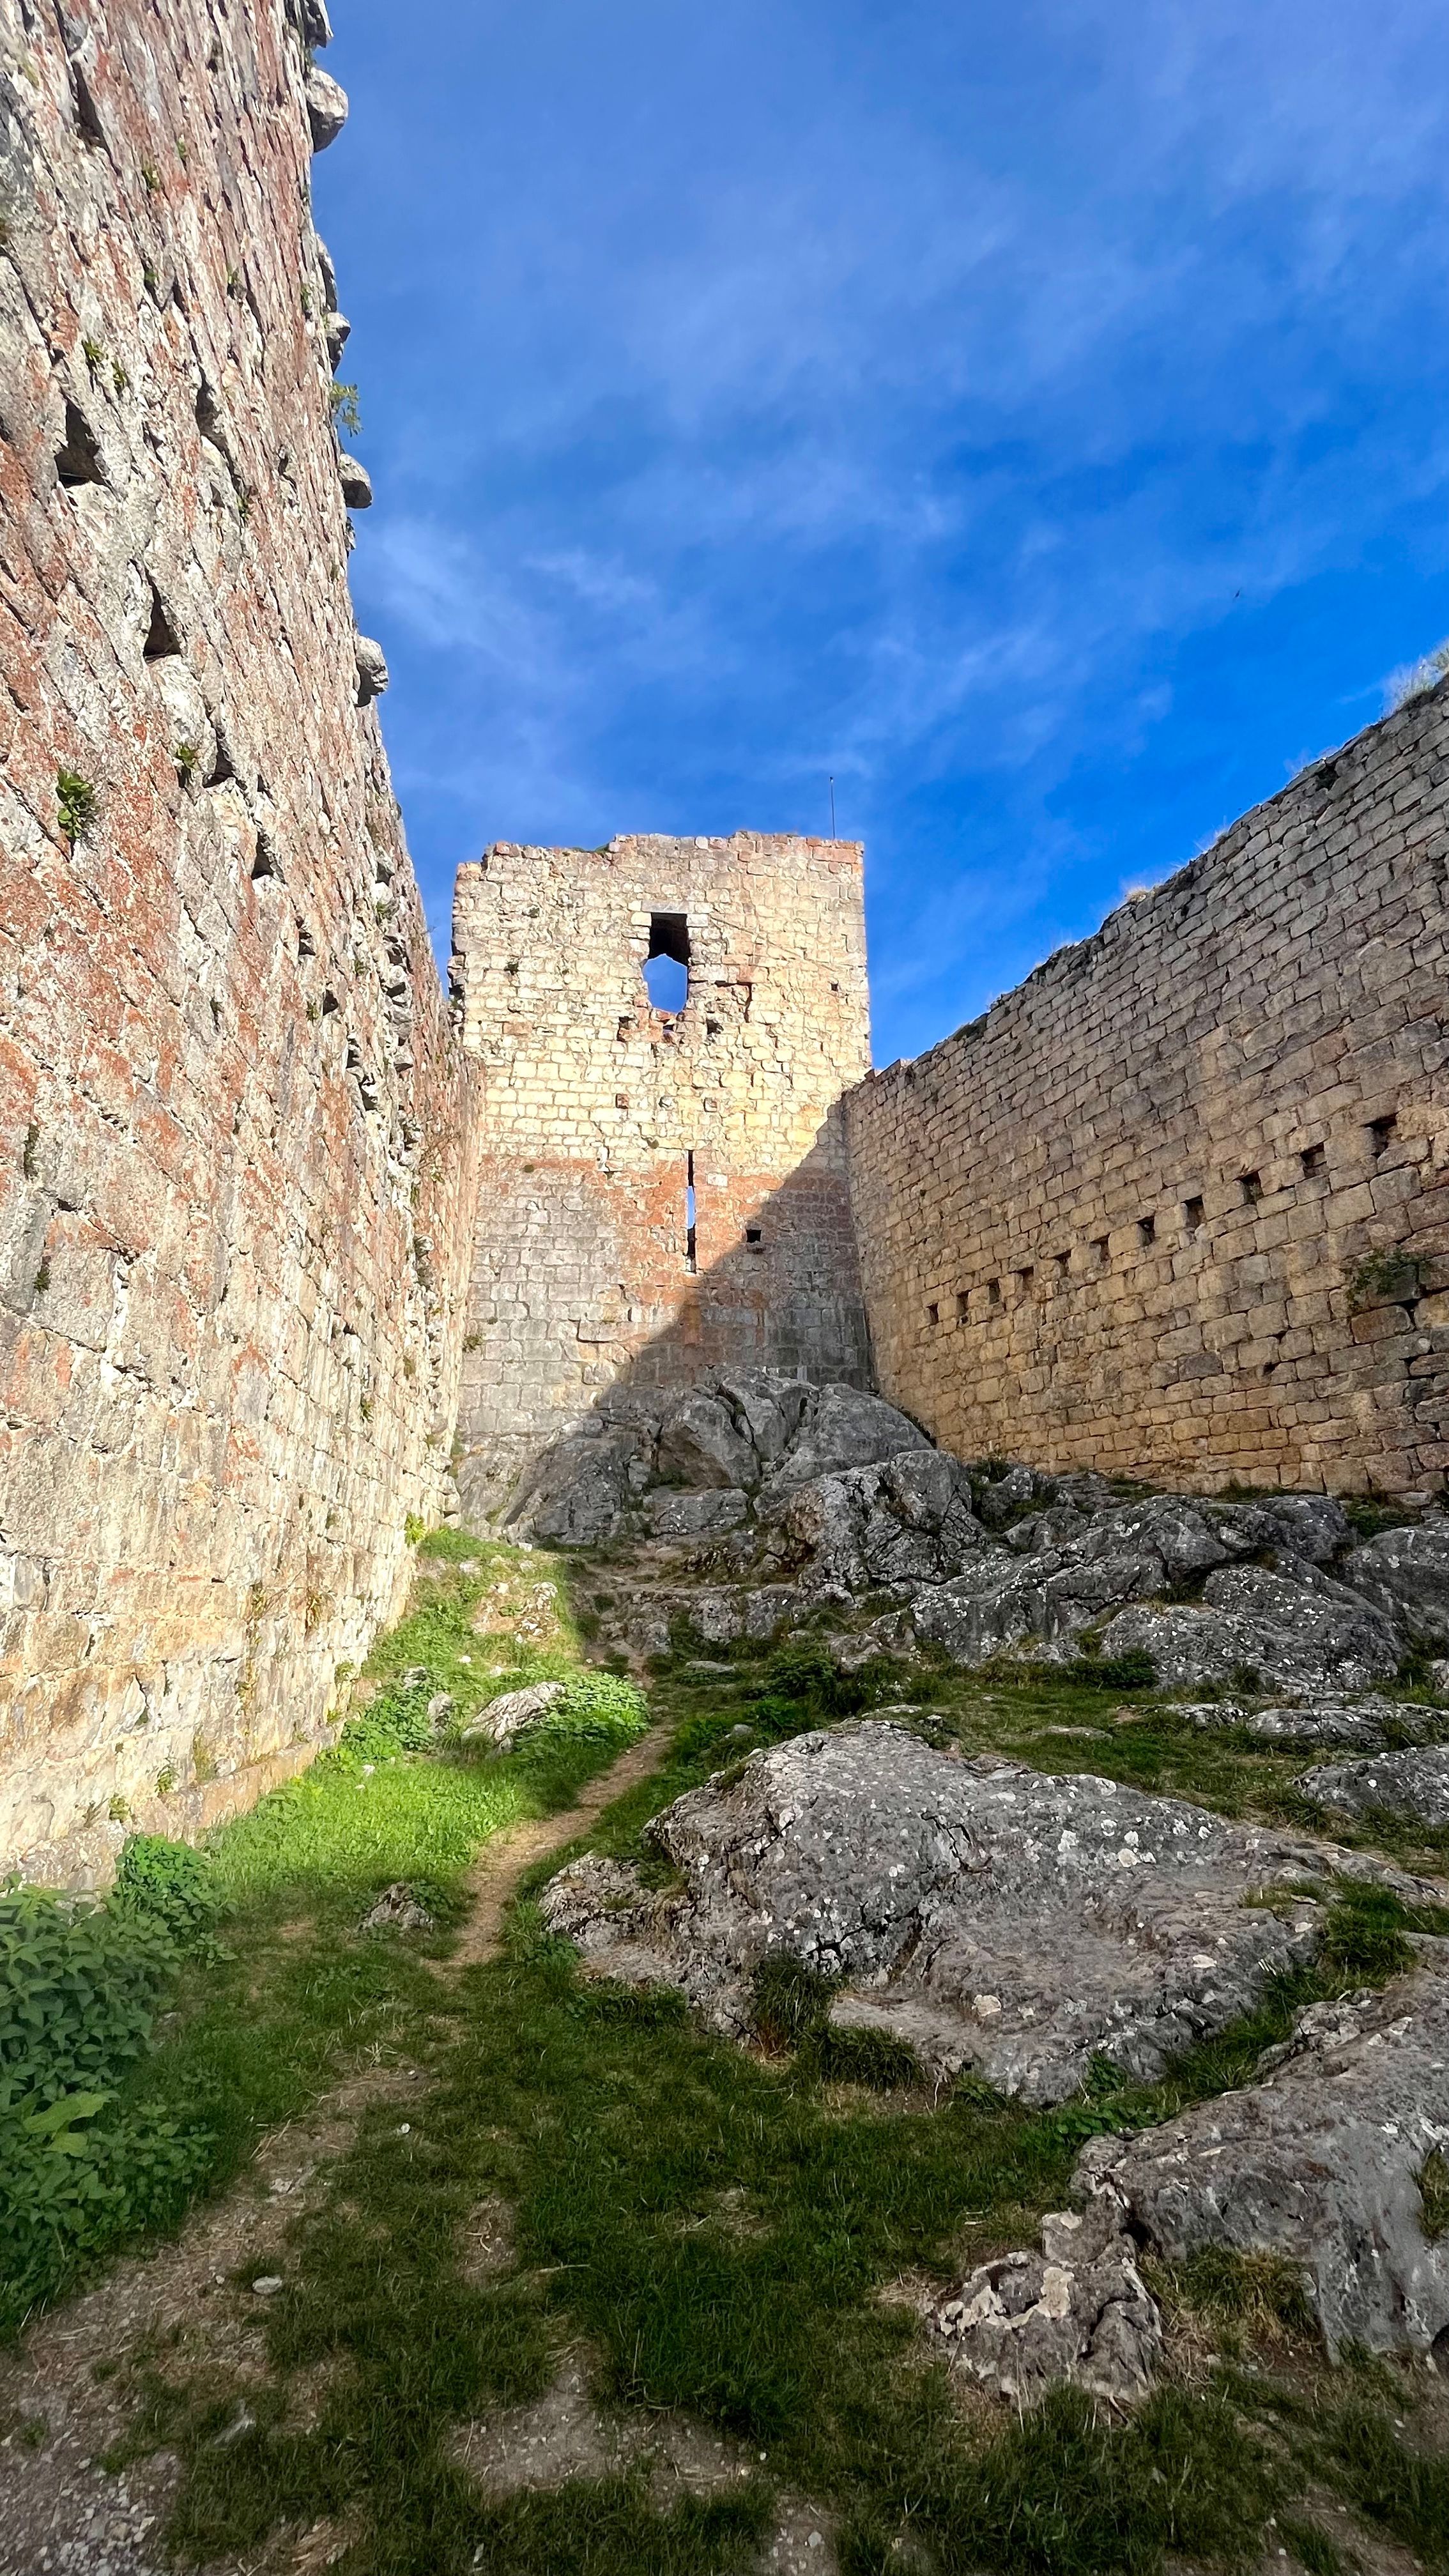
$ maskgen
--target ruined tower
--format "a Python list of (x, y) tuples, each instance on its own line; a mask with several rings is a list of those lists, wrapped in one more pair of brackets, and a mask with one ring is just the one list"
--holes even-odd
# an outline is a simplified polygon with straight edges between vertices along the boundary
[[(870, 1369), (845, 1166), (841, 1095), (869, 1069), (861, 849), (857, 844), (741, 833), (727, 839), (620, 838), (594, 851), (497, 846), (458, 873), (453, 968), (465, 1047), (483, 1063), (483, 1157), (459, 1428), (460, 1482), (467, 1515), (496, 1507), (521, 1466), (621, 1378), (648, 1385), (688, 1384), (714, 1366), (778, 1368), (864, 1384)], [(649, 984), (663, 959), (678, 989), (652, 1001)]]

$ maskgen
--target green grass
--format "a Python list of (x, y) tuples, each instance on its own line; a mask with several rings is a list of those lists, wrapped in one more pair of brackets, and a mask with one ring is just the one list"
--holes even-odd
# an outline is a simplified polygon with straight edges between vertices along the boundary
[[(718, 2041), (692, 2023), (678, 1996), (581, 1983), (572, 1951), (547, 1937), (526, 1890), (506, 1957), (463, 1979), (456, 2013), (412, 2034), (433, 2081), (402, 2136), (394, 2113), (370, 2115), (319, 2211), (298, 2222), (265, 2323), (273, 2396), (244, 2441), (215, 2444), (238, 2402), (236, 2384), (175, 2354), (154, 2357), (133, 2447), (173, 2446), (185, 2465), (171, 2541), (187, 2561), (235, 2558), (299, 2513), (348, 2512), (356, 2576), (463, 2576), (464, 2570), (724, 2572), (752, 2565), (770, 2493), (783, 2485), (837, 2518), (843, 2576), (881, 2576), (911, 2563), (951, 2576), (1159, 2576), (1173, 2560), (1247, 2566), (1272, 2539), (1272, 2513), (1312, 2576), (1336, 2576), (1334, 2544), (1292, 2511), (1310, 2473), (1435, 2566), (1443, 2468), (1431, 2460), (1409, 2473), (1382, 2402), (1267, 2417), (1251, 2383), (1226, 2370), (1198, 2386), (1166, 2384), (1128, 2421), (1109, 2421), (1068, 2390), (1022, 2421), (965, 2413), (896, 2282), (948, 2284), (995, 2246), (1028, 2241), (1042, 2209), (1063, 2204), (1079, 2145), (1095, 2131), (1155, 2121), (1244, 2079), (1311, 1995), (1393, 1971), (1418, 1918), (1376, 1892), (1347, 1887), (1332, 1895), (1324, 1973), (1280, 1979), (1252, 2018), (1180, 2060), (1156, 2087), (1130, 2087), (1105, 2066), (1078, 2101), (1035, 2115), (965, 2083), (934, 2110), (900, 2064), (856, 2064), (828, 2043), (821, 1981), (782, 1971), (756, 1997), (767, 2056)], [(501, 2500), (467, 2480), (451, 2447), (459, 2423), (542, 2395), (567, 2351), (588, 2355), (599, 2406), (648, 2423), (678, 2413), (741, 2445), (758, 2473), (721, 2499), (660, 2511), (635, 2475)], [(668, 1766), (611, 1806), (589, 1839), (596, 1849), (637, 1854), (648, 1815), (736, 1754), (819, 1722), (828, 1680), (800, 1656), (744, 1662), (730, 1678), (668, 1675), (657, 1694), (676, 1719)], [(1174, 2286), (1234, 2351), (1303, 2336), (1303, 2292), (1287, 2269), (1200, 2260)], [(512, 2254), (480, 2281), (462, 2268), (471, 2212), (500, 2201), (512, 2210)], [(329, 2393), (319, 2421), (297, 2433), (287, 2392), (322, 2365)]]

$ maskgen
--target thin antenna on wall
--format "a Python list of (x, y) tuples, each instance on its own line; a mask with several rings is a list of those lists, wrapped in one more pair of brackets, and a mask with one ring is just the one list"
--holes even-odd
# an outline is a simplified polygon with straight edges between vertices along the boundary
[(836, 835), (834, 787), (833, 774), (829, 779), (830, 825), (830, 836), (833, 841)]

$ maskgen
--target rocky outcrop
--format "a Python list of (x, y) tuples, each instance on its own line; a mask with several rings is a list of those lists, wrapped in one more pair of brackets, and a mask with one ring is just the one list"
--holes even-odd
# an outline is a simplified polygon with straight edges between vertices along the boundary
[(543, 1717), (565, 1694), (566, 1683), (554, 1678), (499, 1695), (481, 1709), (476, 1719), (461, 1730), (460, 1741), (470, 1745), (485, 1744), (499, 1752), (508, 1750), (518, 1737)]
[(1202, 1704), (1178, 1704), (1176, 1715), (1209, 1732), (1240, 1727), (1260, 1743), (1294, 1748), (1327, 1745), (1370, 1751), (1420, 1742), (1427, 1736), (1449, 1729), (1449, 1714), (1409, 1702), (1393, 1702), (1371, 1695), (1351, 1705), (1331, 1699), (1254, 1708), (1227, 1701)]
[[(1153, 2079), (1172, 2054), (1248, 2011), (1273, 1976), (1314, 1956), (1324, 1911), (1303, 1880), (1336, 1868), (1423, 1890), (1373, 1862), (1296, 1836), (1234, 1824), (1189, 1803), (1142, 1794), (1090, 1774), (1055, 1779), (988, 1757), (964, 1761), (891, 1724), (869, 1721), (795, 1738), (677, 1800), (649, 1830), (681, 1885), (655, 1896), (630, 1867), (588, 1859), (563, 1872), (544, 1894), (545, 1917), (608, 1974), (677, 1985), (715, 2028), (741, 2035), (751, 2026), (753, 1978), (768, 1958), (788, 1957), (835, 1984), (832, 2025), (902, 2041), (938, 2079), (969, 2068), (1004, 2092), (1034, 2104), (1059, 2101), (1078, 2088), (1096, 2054), (1135, 2077)], [(1266, 1888), (1280, 1891), (1271, 1909), (1255, 1901)]]
[(1302, 1775), (1298, 1785), (1305, 1796), (1324, 1808), (1353, 1816), (1366, 1816), (1378, 1811), (1437, 1830), (1449, 1829), (1449, 1744), (1425, 1748), (1398, 1750), (1362, 1760), (1315, 1767)]
[(1075, 2180), (1083, 2191), (1107, 2195), (1138, 2236), (1176, 2261), (1210, 2247), (1286, 2258), (1297, 2269), (1332, 2351), (1354, 2342), (1375, 2350), (1431, 2350), (1449, 2330), (1449, 2243), (1427, 2224), (1422, 2185), (1426, 2165), (1449, 2144), (1449, 1985), (1437, 1958), (1381, 1991), (1312, 2006), (1299, 2016), (1292, 2041), (1265, 2060), (1262, 2080), (1137, 2136), (1095, 2139), (1082, 2153)]
[(988, 2385), (1023, 2408), (1038, 2402), (1052, 2386), (1067, 2382), (1120, 2407), (1146, 2396), (1162, 2355), (1161, 2313), (1142, 2279), (1120, 2210), (1105, 2192), (1084, 2213), (1052, 2212), (1041, 2221), (1041, 2252), (1014, 2251), (975, 2268), (958, 2293), (935, 2308), (932, 2321), (948, 2347), (951, 2364)]

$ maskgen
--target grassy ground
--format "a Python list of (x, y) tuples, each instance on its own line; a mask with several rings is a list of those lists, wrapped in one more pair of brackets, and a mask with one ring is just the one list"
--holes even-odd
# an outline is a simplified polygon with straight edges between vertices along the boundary
[[(1390, 1904), (1345, 1892), (1321, 1975), (1281, 1986), (1256, 2017), (1145, 2090), (1113, 2082), (1045, 2116), (1022, 2111), (967, 2083), (936, 2106), (892, 2064), (842, 2056), (805, 1980), (762, 1995), (760, 2047), (745, 2052), (694, 2028), (675, 1999), (581, 1983), (572, 1953), (546, 1937), (525, 1891), (505, 1957), (441, 1985), (402, 1939), (357, 1934), (359, 1896), (386, 1877), (433, 1880), (445, 1899), (472, 1841), (530, 1801), (562, 1799), (568, 1772), (422, 1762), (346, 1784), (315, 1772), (224, 1838), (235, 1958), (200, 1981), (149, 2081), (233, 2086), (244, 2111), (228, 2154), (355, 2051), (405, 2047), (429, 2079), (406, 2126), (379, 2104), (292, 2237), (265, 2320), (265, 2384), (195, 2361), (183, 2338), (134, 2365), (135, 2452), (174, 2447), (185, 2469), (170, 2540), (184, 2562), (248, 2566), (320, 2515), (337, 2529), (344, 2576), (705, 2576), (755, 2566), (777, 2487), (807, 2496), (831, 2523), (844, 2576), (917, 2568), (949, 2576), (1151, 2576), (1169, 2566), (1294, 2564), (1318, 2576), (1348, 2567), (1322, 2501), (1348, 2508), (1361, 2535), (1396, 2539), (1424, 2569), (1449, 2570), (1449, 2487), (1428, 2374), (1363, 2362), (1328, 2371), (1283, 2267), (1215, 2259), (1155, 2279), (1174, 2323), (1175, 2365), (1154, 2398), (1122, 2422), (1065, 2393), (1021, 2423), (951, 2382), (921, 2328), (916, 2294), (1027, 2235), (1041, 2210), (1062, 2204), (1080, 2142), (1099, 2128), (1151, 2119), (1244, 2077), (1305, 1995), (1386, 1975), (1404, 1956), (1404, 1917)], [(1274, 1811), (1299, 1760), (1197, 1732), (1144, 1701), (1129, 1723), (1078, 1685), (953, 1681), (916, 1690), (963, 1740), (1195, 1795), (1234, 1812)], [(584, 2356), (600, 2408), (626, 2424), (687, 2418), (731, 2447), (742, 2474), (718, 2493), (661, 2503), (640, 2470), (538, 2492), (490, 2496), (460, 2462), (460, 2427), (543, 2395), (567, 2353)], [(603, 1815), (593, 1845), (632, 1852), (648, 1814), (728, 1760), (848, 1709), (854, 1692), (800, 1652), (657, 1680), (655, 1710), (674, 1730), (668, 1766)], [(454, 1567), (422, 1615), (444, 1626), (471, 1581)], [(475, 2260), (480, 2215), (510, 2214), (488, 2263)], [(471, 1688), (457, 1624), (432, 1644)], [(384, 1650), (385, 1676), (415, 1660), (416, 1628)], [(232, 2439), (242, 2393), (253, 2422)]]

